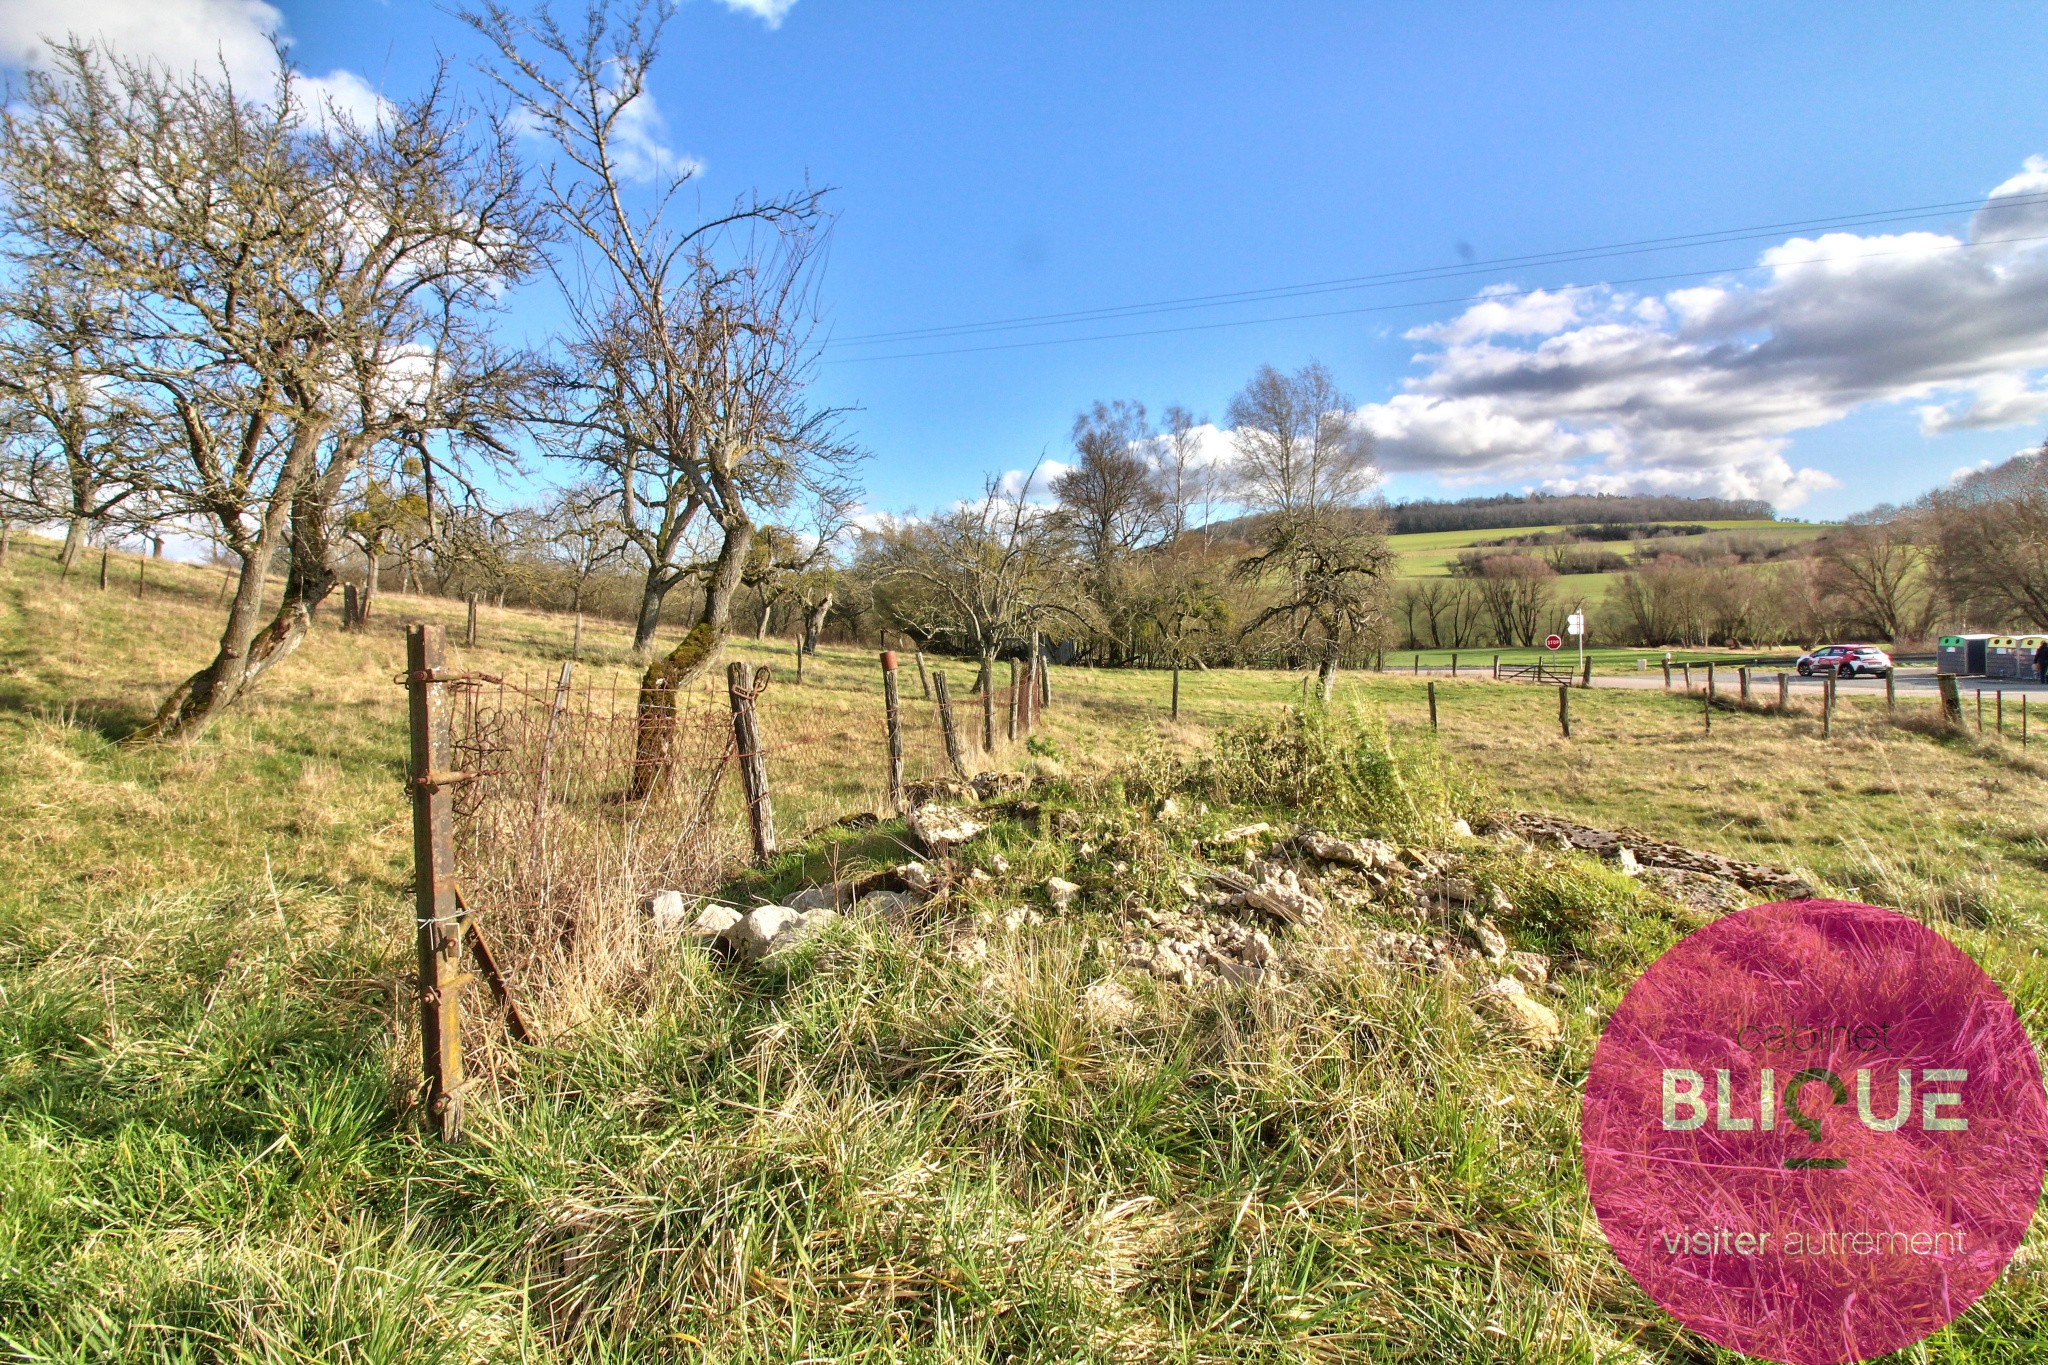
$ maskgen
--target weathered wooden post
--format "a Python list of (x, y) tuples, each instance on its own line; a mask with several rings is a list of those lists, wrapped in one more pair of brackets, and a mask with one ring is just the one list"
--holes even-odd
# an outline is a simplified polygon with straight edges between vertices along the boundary
[(1944, 723), (1951, 728), (1961, 730), (1964, 725), (1963, 709), (1960, 697), (1960, 690), (1956, 675), (1943, 673), (1937, 675), (1937, 684), (1941, 701)]
[(1834, 708), (1834, 678), (1830, 676), (1824, 680), (1822, 701), (1823, 739), (1831, 737), (1832, 716)]
[(1591, 681), (1592, 661), (1590, 657), (1582, 660), (1581, 673), (1581, 687), (1589, 690)]
[(1975, 703), (1975, 732), (1981, 737), (1983, 730), (1983, 704), (1982, 689), (1977, 687), (1974, 691)]
[(1995, 691), (1995, 725), (1997, 734), (2001, 737), (2004, 735), (2002, 689)]
[(425, 1110), (445, 1141), (459, 1141), (462, 1131), (463, 1060), (461, 990), (469, 978), (460, 971), (464, 918), (457, 896), (453, 844), (453, 728), (444, 678), (445, 634), (440, 625), (416, 624), (409, 627), (407, 680), (414, 845), (416, 942)]
[(1894, 715), (1896, 707), (1895, 696), (1895, 670), (1888, 670), (1885, 676), (1885, 692), (1888, 717)]
[(1710, 736), (1712, 724), (1713, 694), (1711, 688), (1702, 694), (1703, 712), (1703, 732)]
[(1438, 728), (1438, 716), (1436, 682), (1433, 678), (1426, 684), (1430, 727), (1434, 733)]
[(1009, 676), (1009, 688), (1007, 704), (1007, 737), (1009, 742), (1013, 743), (1019, 738), (1020, 672), (1018, 662), (1015, 658), (1008, 660)]
[(1450, 675), (1454, 680), (1458, 675), (1458, 653), (1454, 650), (1450, 656)]
[(149, 556), (145, 554), (138, 558), (138, 572), (137, 595), (139, 601), (144, 597), (146, 585), (146, 572)]
[(1036, 650), (1038, 669), (1038, 701), (1041, 706), (1049, 706), (1052, 699), (1052, 692), (1050, 680), (1050, 659), (1041, 643)]
[(1706, 664), (1706, 682), (1705, 687), (1706, 695), (1709, 700), (1713, 699), (1716, 694), (1716, 666), (1712, 661)]
[(904, 772), (903, 743), (897, 673), (897, 660), (894, 652), (885, 650), (880, 655), (883, 677), (888, 753), (888, 794), (891, 810), (901, 811), (903, 803), (903, 778)]
[(1692, 690), (1692, 679), (1690, 661), (1682, 664), (1684, 689), (1689, 695)]
[(1746, 666), (1738, 666), (1739, 699), (1742, 704), (1747, 705), (1751, 699), (1751, 681), (1750, 668)]
[(1559, 721), (1562, 737), (1569, 740), (1571, 734), (1570, 723), (1570, 687), (1566, 684), (1560, 684), (1558, 689), (1559, 701)]
[(1172, 667), (1171, 692), (1171, 706), (1170, 715), (1172, 719), (1177, 720), (1180, 708), (1181, 678), (1181, 669), (1177, 661)]
[(915, 660), (919, 673), (922, 699), (930, 700), (932, 696), (932, 690), (924, 656), (920, 645), (913, 642)]
[(1492, 659), (1492, 679), (1498, 681), (1500, 677), (1500, 655), (1496, 653)]
[(755, 670), (750, 684), (746, 664), (735, 660), (728, 666), (728, 683), (735, 747), (746, 803), (751, 838), (756, 859), (764, 861), (777, 852), (777, 838), (755, 700), (768, 683), (771, 671), (765, 665)]
[(1412, 671), (1415, 676), (1419, 676), (1420, 672), (1420, 657), (1418, 652), (1413, 656), (1412, 663)]
[(478, 594), (471, 592), (467, 595), (467, 621), (465, 643), (467, 647), (474, 647), (477, 643)]
[(944, 745), (951, 765), (956, 775), (964, 779), (969, 776), (964, 760), (956, 727), (945, 673), (941, 670), (933, 670), (931, 675), (936, 694), (940, 716)]
[(359, 591), (354, 583), (345, 583), (344, 587), (343, 600), (343, 617), (342, 626), (345, 631), (355, 630), (359, 617)]
[(106, 591), (108, 584), (109, 548), (103, 545), (98, 578), (98, 587), (99, 591)]
[(1672, 673), (1670, 656), (1667, 652), (1662, 661), (1663, 683), (1665, 690), (1670, 690), (1672, 683)]
[(1777, 675), (1777, 709), (1782, 713), (1789, 709), (1789, 682), (1787, 673), (1780, 671)]
[(984, 665), (981, 688), (982, 726), (982, 748), (985, 755), (994, 753), (996, 744), (995, 709), (993, 690), (993, 666), (992, 661)]

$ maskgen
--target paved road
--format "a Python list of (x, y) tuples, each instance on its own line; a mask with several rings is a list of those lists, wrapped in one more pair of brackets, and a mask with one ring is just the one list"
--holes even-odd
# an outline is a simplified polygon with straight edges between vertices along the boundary
[[(2048, 695), (2048, 688), (2030, 680), (2025, 681), (1966, 677), (1959, 681), (1965, 698), (1980, 690), (1988, 695), (1998, 690), (2010, 695)], [(1896, 691), (1899, 696), (1934, 696), (1938, 693), (1934, 666), (1901, 666), (1897, 671)], [(1593, 674), (1594, 687), (1633, 689), (1663, 689), (1662, 669), (1654, 665), (1640, 674)], [(1842, 679), (1838, 684), (1838, 693), (1883, 693), (1885, 684), (1882, 678)], [(1803, 677), (1787, 668), (1789, 687), (1795, 692), (1817, 693), (1825, 684), (1822, 676)], [(1754, 668), (1751, 675), (1753, 692), (1775, 691), (1776, 669)], [(1716, 690), (1734, 691), (1738, 685), (1735, 666), (1721, 665), (1716, 672)], [(1704, 687), (1705, 666), (1696, 664), (1693, 669), (1694, 687)], [(1487, 669), (1461, 669), (1460, 677), (1487, 679)], [(1423, 669), (1423, 676), (1448, 677), (1448, 669)], [(1682, 688), (1682, 671), (1673, 669), (1672, 689)]]

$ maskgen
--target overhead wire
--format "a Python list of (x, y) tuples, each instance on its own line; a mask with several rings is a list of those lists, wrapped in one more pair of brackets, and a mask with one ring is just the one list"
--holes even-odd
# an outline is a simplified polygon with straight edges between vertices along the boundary
[[(825, 344), (828, 351), (856, 345), (873, 346), (959, 339), (1011, 331), (1113, 321), (1144, 316), (1410, 283), (1427, 283), (1489, 273), (1516, 266), (1568, 264), (1773, 237), (1785, 232), (1864, 227), (1931, 217), (1962, 208), (2018, 209), (2048, 203), (2048, 193), (2009, 196), (1989, 204), (1979, 199), (1649, 239), (1634, 242), (1472, 262), (1454, 267), (1419, 268), (1344, 279), (1068, 312), (836, 338)], [(1470, 294), (1450, 297), (1117, 332), (860, 356), (838, 356), (826, 362), (836, 364), (1006, 350), (1161, 335), (1452, 304), (1469, 300)], [(1538, 292), (1562, 292), (1721, 275), (1760, 268), (1754, 263), (1656, 274), (1586, 284), (1487, 291), (1487, 298), (1523, 297)], [(1962, 242), (1952, 250), (1989, 244)]]

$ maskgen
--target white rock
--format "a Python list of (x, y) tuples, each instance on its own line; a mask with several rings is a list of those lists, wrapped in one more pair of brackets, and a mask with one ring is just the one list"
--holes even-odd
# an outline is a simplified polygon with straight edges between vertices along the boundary
[(733, 907), (713, 903), (705, 905), (685, 931), (690, 936), (707, 942), (719, 939), (727, 934), (741, 921), (742, 917)]
[(942, 856), (953, 847), (971, 840), (986, 830), (986, 823), (977, 819), (964, 808), (928, 803), (915, 808), (907, 818), (910, 831), (933, 856)]
[(791, 924), (805, 918), (805, 913), (784, 906), (764, 905), (749, 912), (726, 932), (725, 939), (736, 957), (743, 961), (754, 961), (766, 956), (777, 937)]
[(1268, 868), (1264, 879), (1242, 893), (1239, 898), (1244, 905), (1263, 912), (1288, 925), (1308, 923), (1320, 920), (1327, 912), (1322, 901), (1302, 888), (1295, 874), (1289, 870)]
[(899, 865), (892, 869), (892, 874), (916, 895), (922, 897), (929, 897), (939, 886), (939, 876), (923, 862), (911, 862)]
[(1062, 878), (1056, 876), (1048, 878), (1044, 887), (1052, 905), (1057, 909), (1064, 910), (1070, 906), (1081, 889), (1078, 885)]
[(1475, 920), (1468, 912), (1463, 919), (1464, 926), (1474, 942), (1491, 961), (1498, 963), (1506, 959), (1509, 949), (1507, 941), (1490, 915)]
[(1168, 797), (1160, 801), (1157, 812), (1157, 818), (1161, 820), (1172, 820), (1178, 818), (1183, 812), (1180, 804), (1174, 797)]
[(689, 924), (692, 899), (677, 890), (664, 889), (653, 892), (643, 901), (643, 911), (649, 922), (649, 927), (659, 932), (679, 932)]
[(1128, 988), (1113, 977), (1103, 977), (1091, 984), (1081, 995), (1081, 1013), (1100, 1027), (1115, 1027), (1135, 1020), (1141, 1012), (1139, 1004)]
[(1632, 850), (1623, 846), (1617, 849), (1616, 858), (1617, 869), (1624, 875), (1633, 877), (1639, 875), (1641, 870), (1640, 865)]
[(1530, 987), (1542, 987), (1548, 982), (1550, 962), (1546, 955), (1525, 951), (1517, 951), (1508, 954), (1506, 963), (1514, 977)]
[(1474, 832), (1468, 821), (1463, 818), (1453, 819), (1450, 829), (1453, 836), (1461, 838), (1475, 838)]
[(1272, 833), (1272, 826), (1266, 822), (1257, 822), (1252, 824), (1236, 827), (1222, 831), (1205, 842), (1218, 846), (1236, 843)]
[(841, 918), (836, 911), (829, 909), (817, 909), (799, 915), (793, 919), (786, 921), (774, 935), (768, 947), (767, 955), (771, 957), (782, 953), (811, 938)]

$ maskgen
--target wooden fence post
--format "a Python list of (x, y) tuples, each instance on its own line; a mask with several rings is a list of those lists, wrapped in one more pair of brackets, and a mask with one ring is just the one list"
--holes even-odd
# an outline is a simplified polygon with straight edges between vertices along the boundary
[(1041, 706), (1049, 706), (1052, 699), (1049, 659), (1041, 644), (1038, 654), (1038, 701)]
[(1710, 736), (1712, 727), (1713, 693), (1710, 685), (1709, 689), (1702, 694), (1703, 712), (1703, 732)]
[(1450, 676), (1454, 679), (1458, 677), (1459, 662), (1458, 661), (1458, 653), (1453, 651), (1450, 656)]
[(1895, 670), (1888, 670), (1885, 677), (1886, 702), (1888, 717), (1895, 714)]
[(342, 628), (346, 631), (354, 630), (358, 625), (360, 614), (360, 600), (358, 587), (353, 583), (344, 583)]
[(477, 643), (477, 615), (478, 595), (474, 592), (467, 594), (467, 620), (465, 640), (466, 647), (474, 647)]
[(1834, 678), (1830, 676), (1824, 680), (1822, 703), (1823, 739), (1831, 737), (1832, 717), (1834, 706)]
[(2020, 729), (2021, 746), (2024, 752), (2028, 746), (2028, 697), (2022, 693), (2020, 704)]
[(932, 690), (924, 656), (920, 646), (913, 642), (915, 660), (919, 674), (922, 700), (930, 700), (932, 696)]
[(1710, 661), (1706, 666), (1706, 678), (1705, 689), (1707, 698), (1711, 701), (1716, 694), (1716, 665)]
[(1438, 728), (1438, 716), (1436, 683), (1433, 678), (1427, 684), (1427, 694), (1430, 727), (1434, 733)]
[(1570, 723), (1570, 687), (1566, 684), (1561, 684), (1558, 689), (1559, 705), (1559, 722), (1563, 738), (1569, 739), (1571, 734)]
[(777, 838), (755, 700), (768, 683), (771, 671), (764, 665), (755, 670), (750, 684), (746, 664), (735, 660), (728, 666), (728, 683), (735, 747), (746, 802), (750, 833), (756, 859), (765, 861), (777, 852)]
[(1955, 729), (1963, 729), (1964, 721), (1959, 684), (1954, 674), (1937, 674), (1937, 683), (1945, 725)]
[(1787, 673), (1780, 671), (1777, 675), (1777, 690), (1778, 694), (1777, 705), (1778, 709), (1781, 713), (1789, 710), (1789, 682)]
[(2004, 737), (2002, 688), (1995, 692), (1995, 724), (1997, 735)]
[(1975, 732), (1981, 737), (1983, 730), (1983, 716), (1982, 689), (1977, 687), (1974, 691), (1975, 707)]
[(985, 755), (994, 753), (996, 744), (995, 713), (993, 690), (994, 673), (992, 660), (984, 666), (981, 690), (982, 718), (982, 748)]
[(1672, 684), (1672, 676), (1671, 663), (1668, 653), (1662, 660), (1663, 680), (1664, 688), (1668, 691)]
[(1020, 672), (1017, 660), (1013, 658), (1008, 661), (1010, 683), (1008, 696), (1007, 737), (1009, 742), (1014, 743), (1019, 737)]
[(1492, 661), (1492, 676), (1493, 680), (1498, 681), (1500, 677), (1500, 654), (1494, 654)]
[(408, 631), (408, 704), (414, 845), (416, 943), (425, 1109), (446, 1142), (461, 1139), (464, 1078), (461, 990), (468, 978), (460, 971), (464, 924), (457, 897), (453, 843), (453, 727), (442, 670), (445, 662), (445, 631), (437, 624), (413, 624)]
[(1581, 688), (1590, 689), (1592, 665), (1592, 659), (1588, 657), (1582, 661), (1581, 674)]
[(1689, 695), (1692, 690), (1692, 679), (1690, 662), (1689, 661), (1682, 664), (1684, 689)]
[(1751, 685), (1750, 668), (1746, 666), (1738, 666), (1739, 699), (1745, 706), (1751, 701)]
[(894, 651), (883, 650), (880, 655), (883, 677), (888, 753), (887, 785), (890, 808), (900, 812), (903, 804), (903, 743), (897, 673), (897, 660)]
[(933, 670), (931, 675), (936, 694), (942, 728), (943, 739), (948, 758), (957, 776), (964, 779), (969, 776), (962, 753), (950, 699), (949, 690), (944, 670)]
[(1172, 669), (1171, 694), (1171, 718), (1177, 721), (1180, 708), (1181, 678), (1181, 668), (1177, 662)]

